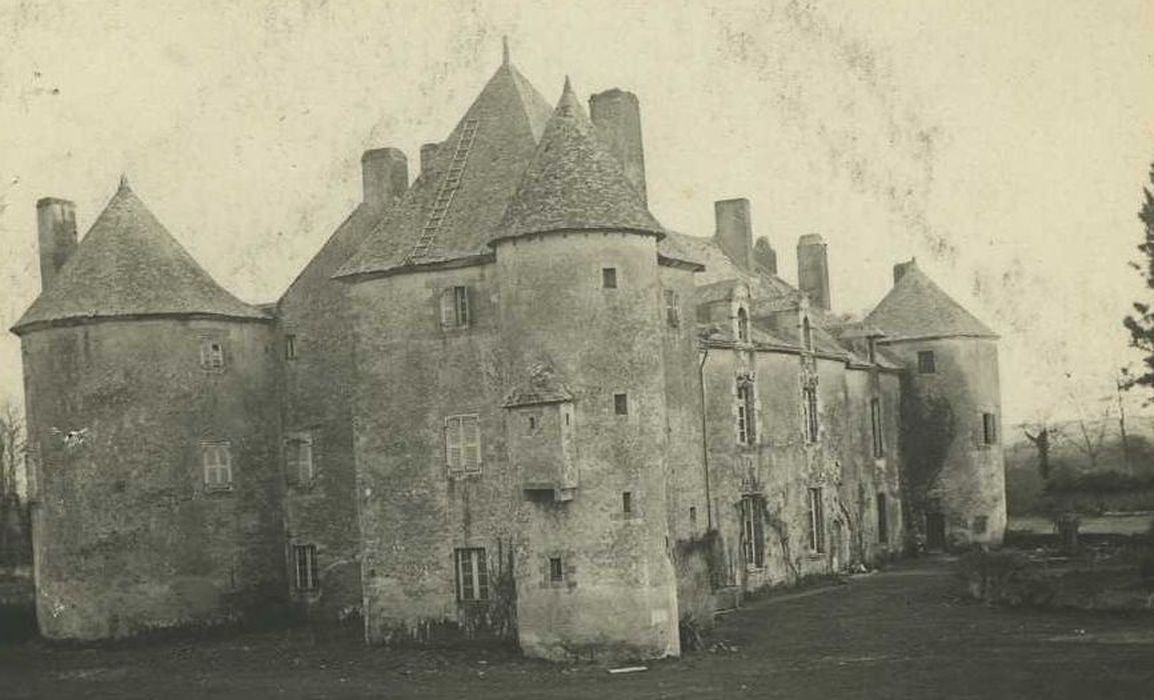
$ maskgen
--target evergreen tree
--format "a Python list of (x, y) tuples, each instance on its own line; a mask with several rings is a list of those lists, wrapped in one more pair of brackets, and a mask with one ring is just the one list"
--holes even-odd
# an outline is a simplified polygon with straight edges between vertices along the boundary
[[(1133, 304), (1136, 314), (1126, 316), (1124, 324), (1131, 334), (1131, 344), (1145, 353), (1140, 371), (1126, 374), (1124, 388), (1141, 386), (1154, 388), (1154, 304), (1140, 301)], [(1140, 271), (1148, 288), (1154, 291), (1154, 195), (1150, 188), (1143, 188), (1144, 200), (1138, 216), (1144, 225), (1144, 239), (1137, 249), (1144, 255), (1142, 264), (1135, 263), (1134, 267)], [(1149, 176), (1152, 185), (1154, 185), (1154, 164), (1152, 164)]]

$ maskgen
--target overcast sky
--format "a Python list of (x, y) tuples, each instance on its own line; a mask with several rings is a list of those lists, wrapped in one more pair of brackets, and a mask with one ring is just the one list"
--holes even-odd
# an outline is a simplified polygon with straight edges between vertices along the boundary
[[(1004, 408), (1008, 421), (1068, 415), (1111, 392), (1116, 368), (1135, 359), (1120, 320), (1144, 288), (1129, 263), (1143, 232), (1136, 216), (1154, 149), (1154, 3), (1027, 1), (769, 3), (649, 2), (461, 2), (430, 9), (422, 2), (150, 2), (4, 3), (0, 16), (0, 323), (8, 328), (39, 292), (34, 201), (44, 195), (74, 199), (82, 234), (112, 194), (122, 171), (155, 214), (218, 281), (248, 302), (274, 301), (360, 197), (359, 158), (364, 148), (402, 147), (415, 170), (420, 143), (444, 139), (500, 61), (501, 35), (509, 35), (514, 62), (552, 104), (567, 73), (581, 96), (613, 86), (635, 91), (641, 100), (651, 209), (668, 228), (710, 236), (713, 200), (744, 195), (752, 200), (755, 233), (770, 237), (784, 277), (795, 280), (795, 244), (800, 234), (821, 233), (829, 245), (834, 310), (861, 313), (876, 304), (890, 286), (892, 263), (912, 257), (949, 292), (1000, 333)], [(8, 333), (0, 342), (0, 395), (20, 396), (19, 342)]]

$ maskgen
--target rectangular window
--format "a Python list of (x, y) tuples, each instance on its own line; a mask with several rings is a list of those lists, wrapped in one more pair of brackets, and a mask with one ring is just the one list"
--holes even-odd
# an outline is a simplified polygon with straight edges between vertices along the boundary
[(487, 570), (487, 561), (484, 548), (459, 548), (454, 550), (455, 567), (457, 574), (457, 600), (464, 602), (484, 601), (489, 599), (489, 584)]
[(205, 442), (201, 447), (205, 489), (212, 490), (227, 490), (232, 488), (232, 477), (230, 447), (229, 442)]
[(671, 327), (678, 327), (680, 324), (680, 315), (679, 296), (676, 290), (667, 289), (663, 292), (666, 318), (667, 324)]
[(822, 491), (821, 486), (808, 489), (808, 523), (809, 547), (811, 552), (820, 553), (825, 552), (825, 530)]
[(935, 356), (933, 351), (921, 351), (917, 352), (918, 371), (921, 374), (932, 374), (936, 373), (936, 365)]
[(742, 550), (747, 567), (758, 568), (763, 568), (765, 564), (763, 501), (759, 496), (749, 495), (742, 497), (740, 504), (742, 521)]
[(622, 509), (624, 514), (632, 514), (632, 493), (627, 491), (622, 493)]
[(616, 393), (614, 396), (614, 406), (615, 414), (620, 415), (628, 415), (628, 403), (627, 394), (623, 393)]
[(983, 435), (984, 443), (988, 445), (992, 445), (997, 443), (997, 424), (995, 414), (991, 413), (983, 413)]
[(292, 433), (286, 438), (284, 447), (286, 476), (287, 481), (291, 485), (307, 486), (312, 484), (315, 478), (315, 473), (313, 455), (313, 438), (310, 432)]
[(441, 326), (446, 327), (467, 327), (470, 322), (469, 291), (466, 286), (455, 286), (444, 289), (441, 295)]
[(889, 539), (888, 532), (888, 522), (887, 501), (885, 493), (878, 493), (876, 497), (878, 538), (880, 543), (887, 544)]
[(880, 458), (884, 456), (883, 424), (882, 419), (881, 402), (879, 398), (871, 398), (871, 419), (873, 443), (873, 454), (875, 458)]
[(697, 510), (695, 506), (691, 506), (689, 509), (689, 520), (691, 525), (696, 525), (697, 517)]
[(288, 360), (296, 359), (297, 355), (296, 344), (296, 336), (292, 334), (287, 334), (285, 337), (285, 358)]
[(738, 415), (737, 419), (738, 439), (740, 444), (752, 445), (756, 443), (757, 426), (756, 405), (756, 394), (752, 380), (747, 377), (740, 377), (737, 382), (737, 409)]
[(562, 582), (564, 579), (564, 573), (562, 559), (559, 557), (549, 557), (549, 578), (550, 582)]
[(974, 534), (986, 534), (988, 523), (988, 516), (982, 515), (974, 516), (972, 530)]
[(211, 371), (223, 371), (225, 365), (224, 346), (223, 341), (215, 338), (202, 338), (200, 348), (200, 363), (202, 368)]
[(478, 415), (458, 415), (446, 418), (445, 423), (446, 459), (449, 470), (470, 473), (479, 472), (481, 467), (481, 453)]
[(294, 580), (297, 591), (306, 592), (316, 591), (318, 587), (315, 545), (293, 545), (293, 555), (295, 575)]
[(815, 443), (819, 440), (820, 430), (817, 400), (817, 391), (815, 387), (807, 387), (803, 389), (803, 417), (806, 442), (811, 443)]
[(610, 289), (617, 288), (617, 270), (613, 267), (607, 267), (602, 269), (602, 276), (603, 288)]

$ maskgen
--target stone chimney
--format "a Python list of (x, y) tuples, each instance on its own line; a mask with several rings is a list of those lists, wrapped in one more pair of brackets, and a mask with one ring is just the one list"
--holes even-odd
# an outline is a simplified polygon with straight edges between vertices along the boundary
[(632, 183), (644, 202), (648, 202), (640, 115), (638, 99), (633, 93), (614, 88), (591, 96), (589, 100), (590, 117), (602, 140), (613, 154), (622, 162), (627, 179)]
[(811, 303), (826, 310), (831, 309), (827, 255), (827, 247), (820, 234), (809, 234), (800, 236), (797, 247), (798, 271), (798, 288), (807, 295)]
[(916, 258), (912, 258), (908, 261), (898, 263), (893, 266), (893, 281), (895, 286), (910, 269), (916, 266)]
[(378, 207), (388, 207), (403, 195), (408, 186), (408, 174), (407, 159), (403, 152), (395, 148), (379, 148), (365, 151), (362, 156), (363, 200), (365, 204)]
[(777, 258), (776, 253), (766, 237), (758, 237), (753, 249), (753, 261), (755, 269), (759, 270), (775, 275), (777, 274)]
[(420, 153), (420, 174), (425, 175), (433, 173), (433, 165), (440, 148), (441, 144), (437, 143), (427, 143), (421, 146)]
[(38, 237), (42, 291), (50, 287), (59, 271), (76, 250), (78, 242), (74, 203), (67, 200), (49, 197), (38, 200), (36, 205), (37, 211)]
[(751, 221), (749, 200), (744, 198), (715, 201), (715, 216), (716, 226), (715, 239), (723, 252), (737, 265), (743, 270), (750, 271), (753, 258)]

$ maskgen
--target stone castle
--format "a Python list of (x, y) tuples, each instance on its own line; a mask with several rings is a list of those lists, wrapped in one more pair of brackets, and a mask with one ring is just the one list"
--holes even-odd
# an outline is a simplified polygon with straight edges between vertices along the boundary
[(799, 238), (797, 288), (777, 276), (776, 253), (764, 237), (754, 242), (747, 199), (718, 200), (712, 239), (669, 231), (648, 208), (638, 99), (616, 88), (590, 97), (587, 111), (567, 81), (554, 109), (509, 61), (504, 61), (445, 140), (421, 147), (419, 175), (410, 183), (405, 154), (390, 147), (363, 155), (363, 198), (275, 304), (249, 306), (215, 283), (155, 218), (125, 180), (79, 243), (73, 203), (51, 197), (37, 202), (42, 292), (12, 330), (22, 339), (29, 435), (37, 610), (46, 637), (90, 639), (125, 636), (161, 627), (223, 623), (274, 605), (293, 605), (315, 623), (361, 617), (368, 642), (436, 641), (447, 637), (515, 641), (527, 655), (549, 658), (648, 658), (679, 654), (679, 623), (709, 624), (714, 611), (757, 589), (880, 562), (917, 539), (929, 547), (1000, 542), (1005, 525), (996, 335), (937, 287), (913, 261), (894, 266), (894, 287), (866, 318), (832, 314), (825, 242), (814, 234)]

